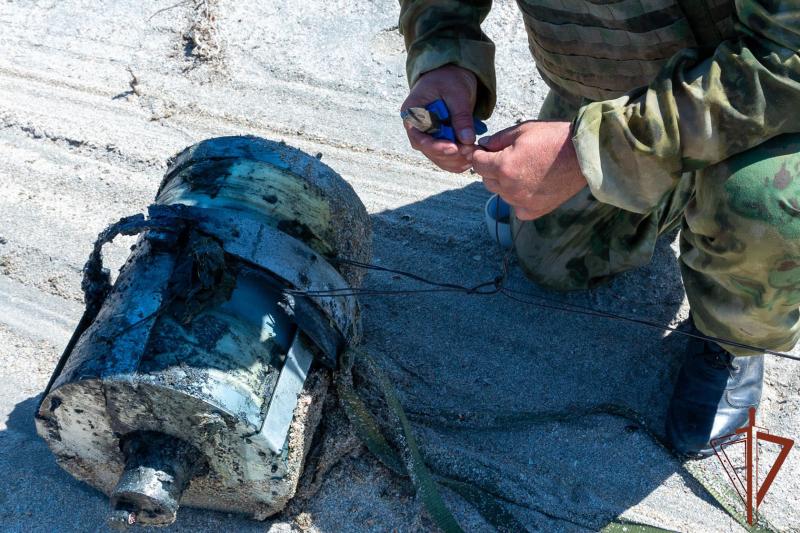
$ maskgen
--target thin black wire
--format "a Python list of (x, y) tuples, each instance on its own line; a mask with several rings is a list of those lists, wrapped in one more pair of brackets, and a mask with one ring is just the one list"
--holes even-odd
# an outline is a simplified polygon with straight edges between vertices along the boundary
[(543, 308), (563, 311), (572, 313), (624, 321), (655, 329), (673, 332), (688, 337), (730, 345), (740, 348), (768, 354), (793, 360), (800, 361), (800, 357), (720, 337), (710, 336), (683, 330), (676, 327), (662, 324), (648, 320), (629, 317), (610, 312), (563, 302), (573, 307), (567, 308), (535, 302), (517, 297), (513, 294), (521, 294), (548, 301), (555, 301), (532, 293), (504, 288), (501, 292), (507, 297), (517, 302)]
[[(508, 279), (510, 270), (509, 266), (516, 240), (522, 232), (517, 230), (510, 248), (504, 255), (501, 274), (492, 280), (483, 282), (471, 287), (450, 282), (438, 282), (414, 273), (382, 266), (341, 258), (332, 258), (330, 262), (363, 269), (399, 275), (432, 287), (424, 289), (376, 289), (346, 288), (310, 291), (290, 289), (286, 291), (288, 294), (316, 298), (356, 296), (383, 296), (446, 293), (463, 293), (467, 295), (492, 296), (498, 294), (522, 304), (555, 311), (622, 321), (654, 329), (676, 333), (683, 336), (724, 344), (792, 360), (800, 361), (800, 357), (720, 337), (711, 336), (682, 330), (676, 327), (644, 319), (635, 318), (539, 295), (534, 293), (509, 288), (505, 286)], [(495, 232), (499, 238), (499, 220), (496, 219)], [(533, 298), (540, 301), (532, 301), (522, 297)]]
[[(480, 283), (472, 287), (446, 282), (437, 282), (423, 277), (414, 273), (342, 258), (332, 258), (331, 262), (359, 268), (396, 274), (438, 288), (438, 290), (426, 289), (413, 290), (383, 291), (376, 292), (369, 289), (360, 289), (346, 288), (311, 291), (301, 291), (289, 290), (289, 294), (311, 296), (346, 296), (400, 294), (413, 294), (423, 292), (461, 292), (471, 295), (493, 295), (501, 293), (508, 278), (510, 269), (510, 261), (513, 255), (513, 249), (520, 232), (514, 236), (510, 249), (504, 254), (501, 275), (496, 277), (492, 280)], [(499, 218), (495, 217), (495, 233), (499, 244)]]

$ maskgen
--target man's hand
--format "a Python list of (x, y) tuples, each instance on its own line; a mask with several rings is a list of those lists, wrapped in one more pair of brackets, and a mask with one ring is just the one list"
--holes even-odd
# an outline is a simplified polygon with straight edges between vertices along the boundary
[(533, 220), (551, 212), (587, 186), (587, 181), (581, 172), (571, 138), (571, 124), (567, 122), (544, 122), (530, 121), (501, 131), (489, 137), (481, 138), (479, 144), (484, 150), (477, 149), (472, 156), (473, 168), (483, 179), (484, 184), (489, 191), (496, 193), (514, 208), (515, 215), (522, 220)]
[(443, 99), (449, 110), (459, 144), (446, 140), (436, 139), (404, 123), (411, 146), (420, 151), (434, 163), (444, 170), (456, 173), (464, 172), (472, 166), (471, 157), (475, 149), (475, 135), (473, 127), (473, 112), (476, 100), (477, 88), (477, 78), (471, 71), (454, 65), (447, 65), (423, 74), (414, 85), (401, 107), (401, 111), (413, 107), (422, 107), (438, 99)]

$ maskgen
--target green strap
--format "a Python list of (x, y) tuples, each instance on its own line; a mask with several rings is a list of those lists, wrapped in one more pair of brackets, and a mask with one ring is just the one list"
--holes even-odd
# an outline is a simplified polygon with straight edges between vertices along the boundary
[(337, 378), (337, 391), (340, 401), (349, 420), (359, 438), (377, 459), (396, 474), (405, 475), (405, 469), (399, 457), (387, 442), (371, 414), (363, 402), (354, 391), (352, 384)]
[(365, 363), (368, 371), (373, 374), (389, 408), (390, 413), (402, 433), (402, 462), (389, 445), (371, 414), (352, 388), (352, 376), (347, 370), (345, 375), (340, 374), (337, 380), (338, 391), (345, 407), (345, 412), (359, 435), (370, 450), (388, 467), (395, 471), (402, 471), (399, 465), (404, 465), (418, 496), (436, 525), (446, 533), (463, 533), (463, 531), (443, 501), (436, 485), (422, 457), (408, 421), (392, 385), (377, 365), (367, 354), (359, 353), (360, 357), (358, 361)]

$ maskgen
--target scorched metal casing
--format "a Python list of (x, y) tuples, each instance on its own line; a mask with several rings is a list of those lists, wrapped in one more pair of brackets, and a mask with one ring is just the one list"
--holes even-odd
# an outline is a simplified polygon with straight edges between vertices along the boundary
[(65, 470), (110, 496), (118, 519), (158, 525), (172, 522), (178, 504), (248, 514), (260, 520), (282, 509), (294, 493), (320, 413), (328, 382), (326, 366), (335, 366), (337, 351), (359, 336), (359, 310), (352, 295), (315, 299), (287, 296), (282, 289), (320, 290), (343, 289), (360, 284), (361, 271), (350, 267), (334, 268), (325, 258), (335, 257), (364, 262), (370, 259), (370, 227), (366, 210), (348, 184), (320, 161), (286, 145), (252, 137), (230, 137), (206, 140), (183, 151), (171, 161), (151, 212), (168, 212), (183, 223), (144, 232), (96, 316), (58, 367), (37, 412), (37, 428)]

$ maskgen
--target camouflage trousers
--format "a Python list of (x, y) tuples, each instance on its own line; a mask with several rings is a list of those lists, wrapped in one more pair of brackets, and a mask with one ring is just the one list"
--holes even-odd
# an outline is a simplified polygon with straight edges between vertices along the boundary
[[(525, 222), (512, 219), (516, 253), (528, 277), (540, 285), (559, 290), (589, 289), (598, 286), (615, 275), (650, 262), (658, 236), (680, 225), (680, 269), (695, 325), (705, 334), (775, 350), (791, 350), (800, 335), (800, 133), (779, 136), (759, 146), (696, 172), (684, 174), (676, 189), (651, 212), (644, 214), (630, 212), (595, 200), (587, 188), (552, 213), (534, 221)], [(540, 114), (540, 119), (572, 119), (578, 108), (550, 92)], [(727, 345), (727, 349), (738, 356), (754, 353)]]

